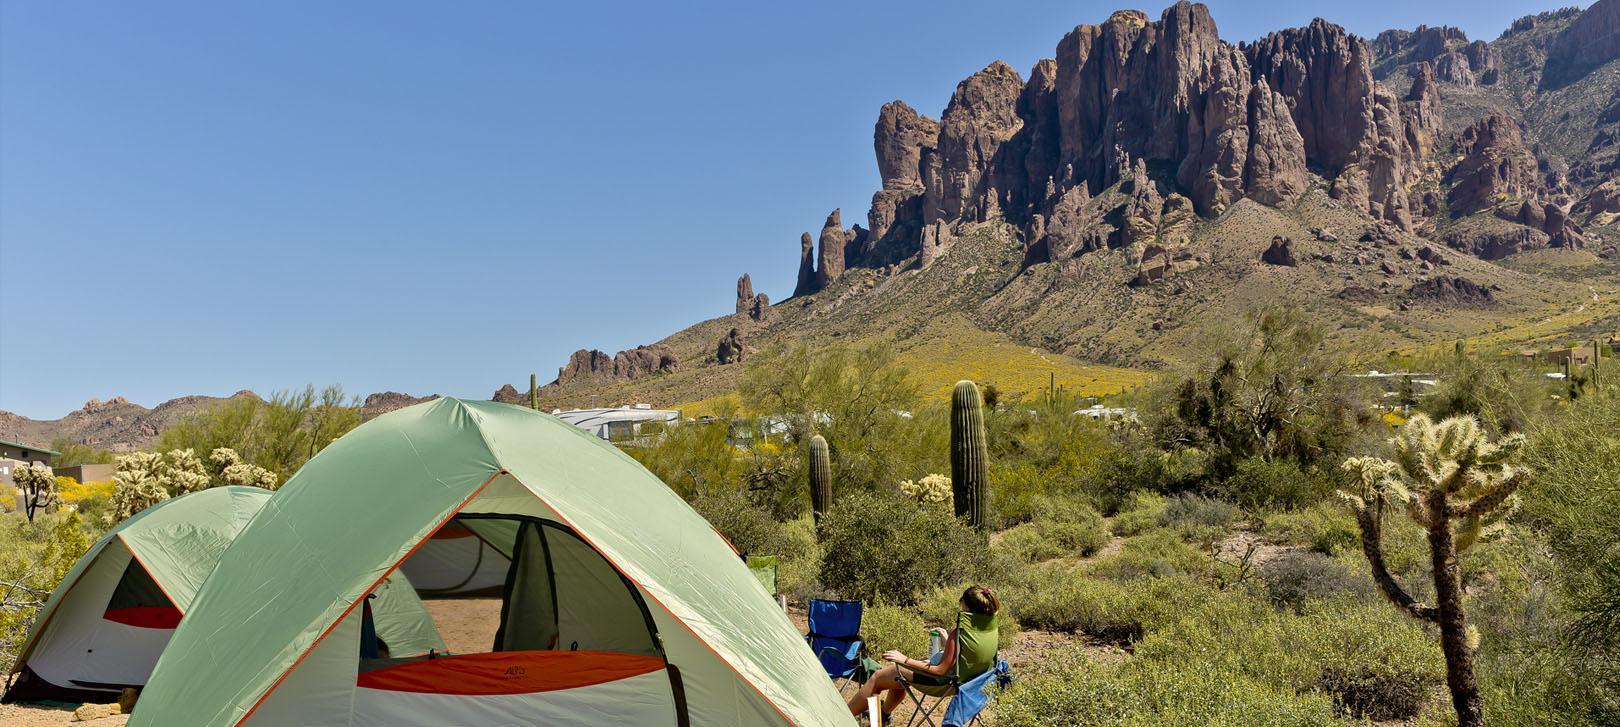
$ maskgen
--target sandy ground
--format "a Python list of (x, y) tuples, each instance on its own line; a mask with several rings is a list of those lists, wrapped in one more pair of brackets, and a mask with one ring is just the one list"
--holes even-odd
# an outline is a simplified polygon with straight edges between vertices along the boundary
[(94, 725), (96, 727), (118, 727), (126, 724), (129, 718), (125, 714), (82, 723), (72, 723), (73, 710), (34, 706), (12, 705), (0, 705), (0, 725), (7, 727), (39, 727), (72, 724)]

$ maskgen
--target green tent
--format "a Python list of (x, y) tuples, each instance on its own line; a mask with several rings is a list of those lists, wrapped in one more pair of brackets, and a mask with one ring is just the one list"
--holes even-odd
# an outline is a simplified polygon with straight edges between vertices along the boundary
[[(12, 670), (22, 674), (7, 691), (6, 701), (45, 699), (108, 701), (124, 688), (143, 686), (176, 627), (228, 545), (273, 494), (257, 487), (218, 487), (165, 500), (120, 523), (93, 544), (76, 563), (39, 611)], [(376, 604), (376, 638), (389, 645), (392, 653), (425, 653), (443, 647), (423, 606), (403, 577), (390, 580)]]
[[(445, 398), (384, 414), (334, 442), (302, 468), (227, 549), (157, 666), (130, 725), (633, 724), (704, 725), (847, 724), (849, 713), (791, 622), (762, 589), (725, 540), (658, 479), (616, 448), (550, 415), (512, 405)], [(366, 658), (360, 603), (442, 527), (467, 525), (511, 556), (492, 651), (412, 659)]]

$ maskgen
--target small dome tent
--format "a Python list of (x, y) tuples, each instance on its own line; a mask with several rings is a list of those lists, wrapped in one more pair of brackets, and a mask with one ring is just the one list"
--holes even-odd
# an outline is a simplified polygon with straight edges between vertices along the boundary
[[(331, 444), (299, 471), (228, 549), (160, 660), (130, 724), (136, 727), (166, 725), (600, 724), (677, 725), (819, 725), (848, 723), (848, 711), (797, 631), (719, 534), (658, 479), (616, 448), (552, 416), (518, 406), (444, 398), (381, 415)], [(433, 535), (446, 527), (467, 527), (511, 554), (501, 596), (500, 624), (491, 651), (410, 659), (365, 657), (360, 603)]]
[[(248, 487), (217, 487), (162, 501), (117, 525), (87, 549), (40, 609), (12, 671), (20, 675), (4, 694), (7, 702), (53, 699), (69, 701), (106, 701), (125, 688), (145, 685), (156, 662), (200, 588), (231, 541), (271, 497), (270, 491)], [(423, 606), (401, 577), (386, 584), (374, 607), (377, 638), (398, 654), (423, 653), (444, 648)]]

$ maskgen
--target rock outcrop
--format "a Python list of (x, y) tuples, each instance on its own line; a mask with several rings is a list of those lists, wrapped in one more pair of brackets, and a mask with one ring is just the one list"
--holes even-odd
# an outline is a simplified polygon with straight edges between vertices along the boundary
[(1544, 78), (1557, 82), (1568, 80), (1602, 64), (1620, 57), (1620, 0), (1598, 0), (1584, 11), (1554, 39), (1547, 51), (1547, 70)]
[(717, 345), (716, 354), (716, 359), (719, 364), (726, 365), (734, 363), (741, 363), (746, 357), (747, 349), (740, 331), (736, 328), (732, 328), (726, 335), (722, 336)]
[(1291, 239), (1279, 235), (1273, 237), (1269, 246), (1262, 254), (1261, 258), (1262, 262), (1269, 265), (1294, 267), (1298, 265), (1293, 248)]
[(923, 166), (937, 148), (940, 127), (937, 121), (919, 114), (904, 102), (896, 100), (885, 104), (880, 111), (874, 130), (874, 145), (882, 186), (874, 195), (868, 217), (869, 235), (867, 248), (861, 251), (863, 258), (875, 260), (881, 256), (886, 262), (891, 257), (879, 254), (879, 247), (893, 230), (895, 238), (914, 239), (922, 222), (923, 186)]
[(1540, 196), (1541, 182), (1535, 158), (1524, 144), (1519, 127), (1513, 119), (1501, 113), (1492, 113), (1468, 128), (1458, 141), (1456, 151), (1460, 159), (1449, 174), (1452, 186), (1448, 194), (1448, 200), (1453, 216), (1462, 216), (1492, 208), (1502, 200), (1534, 199)]
[(735, 306), (735, 314), (740, 315), (747, 314), (753, 304), (754, 294), (750, 276), (746, 273), (738, 278)]
[(811, 294), (818, 290), (815, 269), (815, 252), (814, 243), (809, 233), (803, 232), (799, 241), (801, 246), (797, 280), (793, 295), (795, 297)]
[(392, 391), (369, 394), (362, 402), (360, 411), (362, 419), (366, 420), (385, 413), (417, 404), (438, 399), (439, 395), (435, 394), (423, 397), (417, 397)]
[(661, 345), (639, 347), (618, 353), (613, 357), (612, 377), (623, 379), (636, 379), (641, 377), (671, 373), (679, 369), (678, 359), (668, 347)]
[(1466, 278), (1458, 276), (1437, 276), (1412, 285), (1407, 291), (1408, 297), (1412, 299), (1441, 305), (1462, 307), (1471, 306), (1486, 306), (1494, 303), (1494, 295), (1491, 290)]
[(841, 209), (834, 209), (828, 216), (820, 233), (818, 263), (815, 276), (817, 290), (824, 289), (842, 275), (845, 267), (845, 247), (849, 237), (841, 226)]
[(1016, 108), (1025, 84), (1018, 73), (1005, 63), (997, 61), (959, 83), (940, 121), (936, 153), (930, 155), (921, 171), (924, 190), (923, 220), (925, 224), (940, 220), (984, 221), (1000, 214), (1001, 195), (1011, 186), (1022, 187), (1021, 169), (1008, 169), (1012, 165), (998, 164), (997, 152), (1023, 125)]

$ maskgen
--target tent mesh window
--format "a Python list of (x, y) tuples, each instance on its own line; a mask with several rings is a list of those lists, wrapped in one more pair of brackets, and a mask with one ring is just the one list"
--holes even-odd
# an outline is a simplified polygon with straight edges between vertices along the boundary
[(501, 618), (491, 651), (553, 650), (611, 652), (652, 656), (663, 656), (653, 621), (639, 592), (598, 553), (569, 528), (558, 523), (528, 518), (460, 516), (455, 521), (494, 543), (496, 548), (512, 555), (502, 595)]
[(131, 559), (113, 592), (104, 613), (104, 619), (139, 627), (173, 629), (182, 615), (138, 560)]

